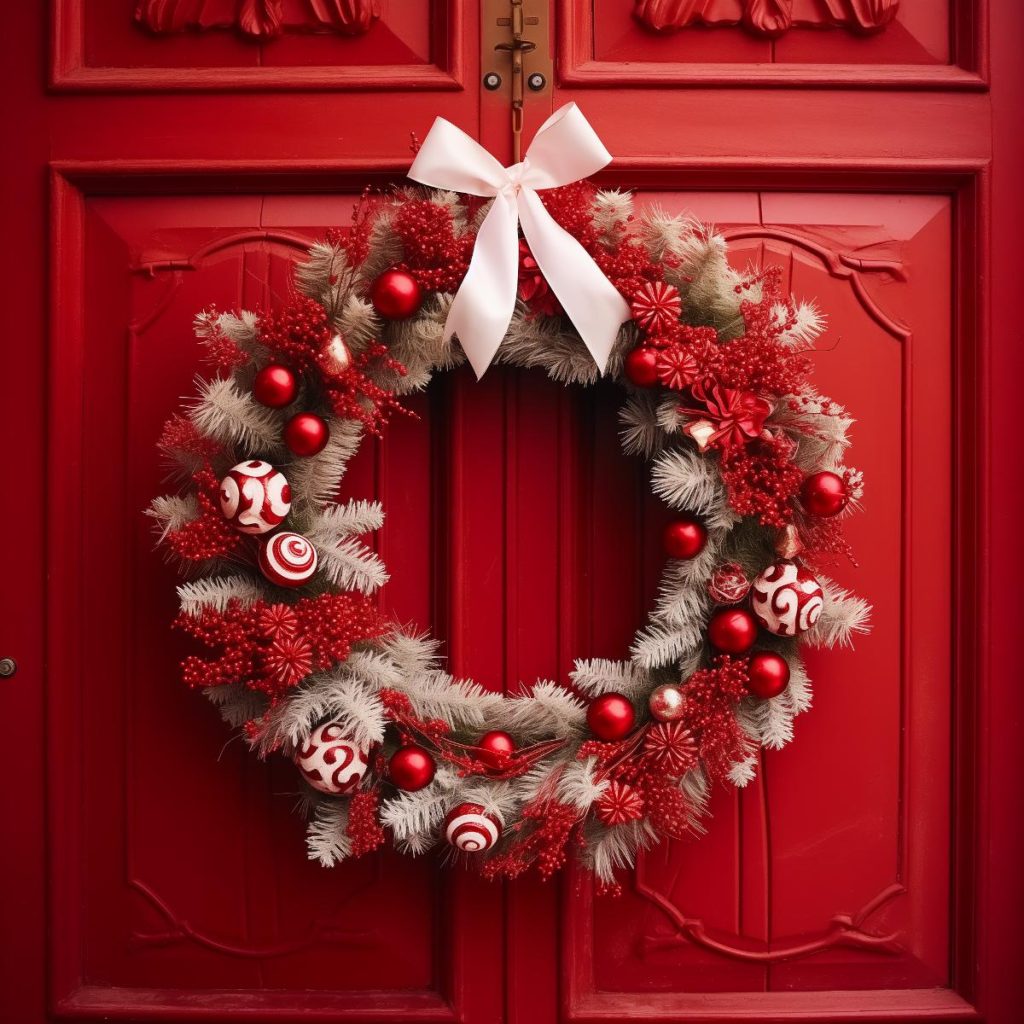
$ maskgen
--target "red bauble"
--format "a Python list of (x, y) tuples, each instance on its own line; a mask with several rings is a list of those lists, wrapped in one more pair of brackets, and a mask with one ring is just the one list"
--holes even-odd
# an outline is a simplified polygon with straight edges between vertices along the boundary
[(658, 359), (658, 350), (651, 347), (642, 346), (634, 349), (626, 355), (624, 362), (624, 371), (627, 378), (634, 386), (644, 388), (653, 387), (658, 381), (657, 363)]
[(720, 604), (736, 604), (745, 598), (750, 588), (750, 582), (747, 578), (741, 566), (733, 562), (726, 562), (717, 567), (708, 582), (707, 587), (708, 592), (712, 599)]
[(396, 787), (409, 792), (421, 790), (433, 780), (436, 767), (434, 760), (425, 749), (415, 744), (410, 744), (395, 751), (389, 762), (389, 772), (391, 780)]
[(494, 730), (486, 733), (481, 737), (477, 744), (479, 751), (479, 759), (485, 764), (494, 769), (501, 769), (508, 766), (509, 760), (515, 752), (515, 743), (513, 738), (509, 733), (499, 730)]
[(692, 559), (701, 553), (705, 547), (708, 539), (707, 531), (701, 522), (691, 515), (684, 515), (666, 525), (663, 532), (663, 547), (669, 557), (677, 559)]
[(316, 455), (325, 448), (330, 436), (329, 427), (325, 420), (315, 414), (306, 412), (297, 414), (287, 421), (282, 435), (288, 448), (295, 456), (306, 457)]
[(822, 471), (809, 476), (804, 480), (800, 490), (800, 501), (803, 508), (809, 515), (826, 518), (838, 515), (846, 506), (849, 496), (846, 484), (842, 477), (830, 471)]
[(253, 395), (259, 403), (272, 408), (281, 408), (293, 402), (297, 394), (298, 384), (294, 372), (285, 366), (270, 364), (257, 372), (253, 385)]
[(381, 274), (373, 283), (370, 294), (371, 301), (377, 313), (386, 319), (398, 320), (410, 317), (419, 309), (422, 299), (422, 291), (416, 279), (405, 270), (391, 269)]
[(635, 719), (635, 713), (631, 702), (620, 693), (606, 693), (595, 698), (590, 704), (587, 710), (587, 723), (592, 733), (603, 741), (616, 741), (622, 739), (629, 734), (633, 727)]
[(721, 608), (712, 614), (708, 627), (708, 636), (713, 646), (723, 653), (737, 655), (746, 653), (754, 644), (757, 634), (757, 625), (753, 616), (747, 610), (736, 608)]
[(788, 684), (790, 676), (790, 669), (785, 659), (772, 652), (760, 651), (751, 655), (748, 671), (748, 688), (752, 694), (763, 699), (770, 699), (782, 693)]

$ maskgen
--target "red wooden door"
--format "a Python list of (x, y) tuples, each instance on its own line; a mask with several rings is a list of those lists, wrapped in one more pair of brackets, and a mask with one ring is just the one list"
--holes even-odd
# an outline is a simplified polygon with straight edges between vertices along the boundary
[[(821, 655), (815, 707), (791, 748), (765, 757), (758, 784), (741, 794), (717, 793), (706, 838), (662, 847), (642, 859), (619, 901), (596, 899), (585, 877), (495, 886), (424, 860), (379, 856), (326, 871), (304, 862), (287, 771), (252, 760), (176, 680), (172, 575), (155, 556), (141, 509), (158, 486), (155, 436), (197, 369), (188, 323), (198, 307), (266, 304), (286, 286), (288, 260), (324, 227), (342, 223), (364, 184), (400, 178), (410, 139), (443, 113), (510, 162), (508, 69), (488, 52), (495, 29), (470, 0), (282, 4), (282, 19), (241, 17), (276, 5), (55, 0), (5, 12), (3, 79), (10, 112), (5, 260), (5, 581), (0, 653), (19, 666), (3, 685), (0, 1004), (4, 1021), (82, 1019), (575, 1021), (646, 1020), (1018, 1019), (1022, 845), (1015, 783), (1020, 717), (1016, 688), (1015, 395), (1021, 364), (1015, 317), (1020, 13), (1011, 0), (917, 3), (576, 0), (530, 6), (552, 41), (544, 88), (526, 95), (526, 136), (560, 102), (576, 99), (617, 159), (603, 177), (665, 207), (717, 222), (732, 240), (736, 260), (780, 261), (795, 293), (819, 298), (832, 326), (816, 367), (822, 389), (855, 411), (857, 459), (871, 486), (852, 538), (862, 564), (844, 577), (875, 606), (875, 632), (854, 651)], [(390, 512), (380, 543), (394, 577), (385, 592), (389, 610), (444, 637), (454, 670), (510, 692), (536, 678), (565, 678), (573, 656), (621, 657), (654, 592), (658, 555), (650, 541), (659, 513), (639, 466), (620, 455), (612, 390), (564, 391), (536, 374), (499, 370), (477, 385), (467, 371), (437, 382), (345, 478), (354, 495), (377, 494)], [(495, 69), (504, 79), (494, 92), (479, 85)]]

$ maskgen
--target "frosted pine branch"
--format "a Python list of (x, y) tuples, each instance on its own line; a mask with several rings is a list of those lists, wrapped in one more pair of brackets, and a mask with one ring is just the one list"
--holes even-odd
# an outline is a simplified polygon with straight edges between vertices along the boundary
[(145, 514), (154, 520), (159, 541), (163, 541), (167, 534), (179, 529), (198, 515), (198, 506), (194, 495), (180, 496), (173, 495), (154, 498)]
[(392, 659), (407, 677), (435, 669), (439, 663), (440, 642), (428, 634), (410, 632), (406, 630), (396, 630), (383, 640), (378, 642), (378, 646)]
[[(782, 342), (799, 350), (811, 348), (815, 340), (824, 332), (826, 325), (826, 318), (813, 302), (801, 301), (794, 305), (795, 319), (792, 325), (780, 333), (779, 337)], [(784, 323), (788, 316), (788, 309), (784, 306), (776, 307), (776, 315), (780, 323)]]
[(445, 671), (429, 671), (415, 674), (404, 679), (399, 688), (410, 700), (417, 715), (423, 718), (441, 718), (452, 726), (480, 727), (500, 710), (502, 702), (502, 694), (485, 690), (474, 682), (454, 678)]
[(209, 341), (220, 335), (228, 338), (243, 351), (251, 352), (257, 347), (257, 329), (258, 319), (255, 313), (243, 310), (238, 314), (219, 312), (215, 310), (206, 310), (196, 315), (193, 322), (194, 335), (202, 341)]
[(371, 303), (350, 292), (339, 305), (334, 314), (333, 323), (334, 328), (343, 338), (350, 351), (357, 353), (364, 351), (369, 343), (379, 338), (381, 331), (381, 323)]
[(537, 681), (530, 694), (506, 698), (506, 706), (503, 710), (503, 716), (506, 723), (502, 728), (506, 728), (525, 743), (558, 736), (568, 736), (581, 732), (585, 727), (586, 710), (584, 704), (564, 688), (552, 681)]
[(711, 461), (681, 448), (662, 453), (655, 458), (652, 468), (652, 485), (655, 493), (673, 508), (688, 511), (699, 516), (709, 528), (729, 529), (739, 519), (728, 506), (726, 493), (719, 475)]
[(265, 589), (253, 578), (238, 576), (224, 576), (204, 578), (182, 584), (177, 587), (180, 608), (183, 613), (195, 616), (200, 614), (204, 607), (209, 607), (222, 613), (231, 601), (237, 601), (243, 605), (252, 604), (265, 596)]
[(587, 813), (608, 786), (608, 780), (597, 781), (594, 776), (595, 758), (588, 758), (583, 761), (571, 761), (566, 764), (558, 781), (557, 792), (558, 798), (561, 802), (570, 804), (582, 813)]
[(738, 788), (743, 788), (755, 778), (758, 760), (756, 754), (750, 754), (733, 765), (728, 774), (729, 781)]
[(795, 654), (786, 658), (790, 671), (790, 677), (788, 687), (788, 693), (794, 709), (794, 713), (803, 713), (811, 708), (813, 696), (812, 684), (807, 674), (805, 666), (801, 658)]
[(265, 696), (250, 689), (242, 684), (233, 683), (224, 685), (204, 688), (203, 693), (217, 708), (222, 719), (232, 728), (239, 728), (247, 722), (257, 719), (265, 712), (267, 704)]
[(315, 526), (307, 530), (307, 536), (317, 550), (319, 568), (333, 584), (343, 590), (356, 590), (369, 595), (387, 582), (389, 576), (383, 563), (374, 552), (359, 541), (351, 539), (338, 543), (321, 527)]
[(870, 630), (870, 605), (864, 599), (857, 597), (828, 578), (819, 576), (818, 581), (824, 592), (824, 606), (818, 621), (803, 634), (803, 640), (813, 647), (852, 646), (854, 634), (867, 634)]
[(261, 755), (280, 748), (287, 753), (296, 750), (322, 722), (337, 722), (342, 728), (345, 735), (364, 748), (383, 741), (385, 729), (384, 710), (378, 698), (344, 666), (329, 675), (312, 677), (272, 709), (262, 728), (257, 745)]
[(370, 689), (375, 691), (386, 688), (396, 688), (403, 684), (405, 674), (392, 658), (383, 653), (370, 649), (352, 651), (345, 664), (346, 671)]
[(317, 861), (324, 867), (331, 867), (348, 857), (351, 849), (350, 841), (345, 832), (348, 822), (348, 807), (347, 800), (320, 798), (315, 803), (312, 817), (307, 827), (307, 851), (309, 859)]
[(615, 661), (604, 659), (576, 660), (574, 669), (569, 675), (574, 686), (586, 695), (593, 697), (609, 692), (617, 692), (632, 700), (640, 700), (652, 686), (649, 672), (628, 661)]
[(583, 861), (594, 873), (599, 880), (607, 884), (614, 882), (616, 871), (633, 867), (638, 852), (648, 848), (658, 841), (658, 837), (647, 818), (591, 832), (587, 837), (588, 841), (583, 853)]
[(599, 190), (595, 197), (593, 208), (593, 224), (605, 245), (613, 247), (621, 242), (628, 233), (629, 224), (633, 211), (633, 197), (631, 193), (621, 191), (617, 190)]
[(384, 510), (378, 501), (352, 500), (343, 505), (329, 505), (318, 513), (314, 521), (314, 528), (324, 537), (333, 535), (339, 540), (352, 535), (361, 535), (379, 529), (384, 523)]
[(248, 451), (253, 459), (258, 453), (273, 454), (282, 450), (280, 438), (281, 426), (276, 412), (259, 404), (248, 394), (240, 390), (233, 379), (218, 379), (207, 381), (197, 380), (198, 400), (189, 412), (190, 419), (201, 433), (225, 444), (235, 445)]
[(661, 427), (658, 422), (658, 408), (656, 398), (650, 392), (636, 392), (628, 397), (625, 403), (619, 410), (618, 417), (622, 427), (620, 434), (623, 449), (627, 454), (639, 455), (649, 459), (664, 443)]
[(392, 833), (396, 847), (401, 851), (416, 855), (423, 853), (435, 844), (438, 830), (448, 810), (456, 801), (453, 795), (461, 783), (456, 773), (443, 765), (438, 770), (433, 781), (421, 790), (413, 792), (401, 792), (395, 797), (383, 802), (381, 809), (381, 821)]
[(289, 468), (289, 478), (295, 502), (313, 509), (320, 508), (334, 501), (349, 461), (358, 449), (363, 433), (362, 423), (352, 420), (332, 420), (331, 435), (326, 446), (319, 454), (299, 460)]

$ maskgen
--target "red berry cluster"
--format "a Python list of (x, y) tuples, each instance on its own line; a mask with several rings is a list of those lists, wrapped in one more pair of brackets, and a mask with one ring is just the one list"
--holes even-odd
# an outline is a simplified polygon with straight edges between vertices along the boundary
[(794, 517), (794, 498), (803, 480), (803, 472), (792, 462), (792, 443), (782, 434), (765, 434), (747, 446), (735, 446), (722, 451), (720, 465), (720, 472), (727, 489), (730, 506), (741, 516), (756, 516), (761, 525), (783, 527)]
[(223, 454), (224, 449), (220, 442), (200, 432), (191, 419), (180, 414), (175, 414), (165, 422), (157, 447), (165, 455), (177, 461), (181, 461), (181, 456), (190, 456), (204, 461), (213, 459)]
[(215, 558), (223, 557), (235, 551), (241, 540), (240, 535), (222, 515), (219, 505), (219, 480), (207, 466), (194, 473), (192, 479), (196, 488), (195, 494), (199, 515), (179, 528), (168, 533), (165, 539), (176, 556), (190, 562), (202, 562)]
[(679, 720), (693, 735), (701, 759), (709, 775), (717, 779), (726, 777), (731, 768), (748, 754), (750, 742), (735, 717), (735, 705), (747, 692), (747, 660), (723, 655), (716, 658), (710, 668), (699, 670), (691, 675), (684, 687), (684, 714)]
[(468, 269), (476, 236), (471, 231), (457, 236), (450, 209), (428, 200), (410, 199), (399, 205), (392, 226), (402, 242), (404, 261), (403, 265), (425, 291), (454, 292), (461, 283)]
[(517, 826), (520, 830), (508, 849), (495, 855), (482, 866), (482, 874), (489, 879), (502, 878), (514, 879), (534, 867), (544, 881), (548, 880), (562, 868), (566, 861), (569, 844), (580, 823), (580, 813), (575, 807), (553, 799), (538, 801), (524, 808)]
[(352, 359), (350, 365), (340, 370), (333, 369), (322, 357), (334, 334), (327, 312), (321, 304), (308, 297), (297, 296), (279, 311), (260, 318), (259, 339), (275, 356), (299, 371), (313, 371), (318, 375), (327, 401), (335, 416), (362, 421), (369, 432), (378, 436), (393, 412), (400, 411), (402, 407), (393, 393), (370, 378), (365, 371), (372, 364), (388, 368), (399, 375), (405, 375), (405, 367), (388, 355), (385, 345), (374, 342)]
[(191, 654), (182, 663), (184, 681), (191, 687), (217, 686), (236, 683), (266, 694), (273, 705), (311, 672), (325, 670), (347, 659), (353, 644), (383, 634), (387, 623), (366, 596), (352, 593), (330, 593), (300, 600), (294, 605), (270, 604), (260, 601), (246, 607), (234, 599), (223, 612), (207, 604), (198, 615), (180, 613), (174, 625), (212, 649), (223, 648), (220, 656), (205, 659)]
[(375, 851), (385, 843), (386, 835), (379, 819), (379, 791), (375, 788), (358, 790), (350, 799), (348, 805), (348, 819), (345, 831), (350, 841), (350, 856), (357, 857)]

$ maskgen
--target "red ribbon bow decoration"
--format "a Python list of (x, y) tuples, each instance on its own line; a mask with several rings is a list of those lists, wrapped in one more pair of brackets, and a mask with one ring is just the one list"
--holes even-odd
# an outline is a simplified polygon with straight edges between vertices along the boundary
[(680, 412), (695, 418), (698, 423), (706, 424), (710, 432), (703, 435), (703, 444), (699, 431), (690, 431), (702, 448), (709, 446), (728, 448), (734, 445), (745, 445), (748, 441), (761, 436), (765, 421), (774, 409), (772, 403), (750, 391), (743, 391), (720, 386), (710, 377), (692, 386), (690, 392), (694, 407), (680, 406)]

